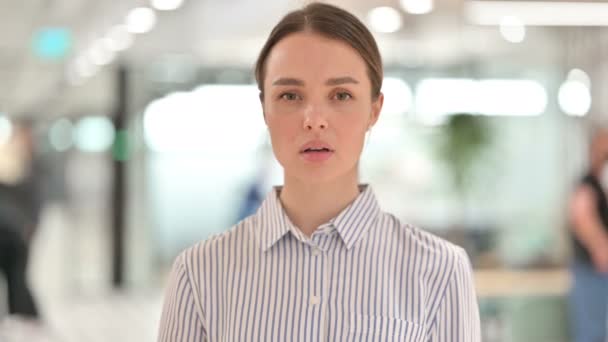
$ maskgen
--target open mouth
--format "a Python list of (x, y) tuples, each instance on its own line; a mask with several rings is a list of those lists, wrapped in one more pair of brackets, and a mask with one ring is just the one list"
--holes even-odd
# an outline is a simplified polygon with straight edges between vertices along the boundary
[(331, 158), (335, 152), (330, 145), (322, 141), (318, 140), (316, 141), (312, 141), (301, 147), (300, 154), (305, 161), (316, 163), (325, 161)]
[(327, 148), (307, 148), (303, 150), (302, 153), (321, 153), (325, 152), (325, 153), (329, 152), (333, 152), (331, 149)]
[(312, 140), (305, 144), (301, 146), (300, 153), (301, 157), (308, 162), (318, 163), (327, 161), (333, 156), (335, 152), (332, 148), (332, 146), (323, 140), (318, 139), (316, 140)]

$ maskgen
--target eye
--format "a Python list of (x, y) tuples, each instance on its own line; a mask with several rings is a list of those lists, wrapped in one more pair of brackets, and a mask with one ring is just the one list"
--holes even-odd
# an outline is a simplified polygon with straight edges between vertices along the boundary
[(299, 96), (295, 93), (289, 92), (285, 92), (287, 93), (282, 93), (279, 98), (283, 100), (291, 101), (295, 101), (299, 99)]
[(334, 96), (335, 99), (339, 101), (346, 101), (352, 99), (352, 95), (350, 93), (346, 92), (337, 92)]

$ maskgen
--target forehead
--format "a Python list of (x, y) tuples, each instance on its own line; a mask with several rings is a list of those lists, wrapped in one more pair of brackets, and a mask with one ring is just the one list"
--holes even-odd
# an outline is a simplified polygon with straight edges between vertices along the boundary
[(333, 77), (337, 75), (343, 76), (348, 75), (358, 77), (360, 82), (366, 80), (366, 66), (364, 61), (357, 51), (345, 42), (325, 37), (315, 33), (307, 32), (299, 32), (287, 36), (277, 43), (271, 51), (266, 62), (266, 82), (274, 78), (287, 76), (303, 78), (320, 77)]

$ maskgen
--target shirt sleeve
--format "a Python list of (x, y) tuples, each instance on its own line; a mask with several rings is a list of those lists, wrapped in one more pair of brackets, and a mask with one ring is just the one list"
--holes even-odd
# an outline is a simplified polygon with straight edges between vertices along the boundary
[(203, 323), (203, 312), (196, 299), (184, 261), (186, 254), (182, 253), (176, 260), (171, 271), (165, 295), (158, 335), (158, 342), (192, 342), (207, 341), (207, 333)]
[(437, 312), (429, 334), (429, 342), (480, 342), (481, 340), (479, 309), (476, 296), (472, 272), (472, 268), (466, 253), (463, 249), (459, 249), (458, 258), (455, 264), (455, 268), (452, 274)]

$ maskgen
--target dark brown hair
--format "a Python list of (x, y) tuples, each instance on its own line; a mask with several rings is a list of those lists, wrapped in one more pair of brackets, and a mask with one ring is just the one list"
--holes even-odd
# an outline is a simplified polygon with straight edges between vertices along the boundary
[(372, 90), (372, 97), (374, 101), (379, 96), (383, 78), (383, 69), (381, 57), (375, 40), (371, 33), (362, 22), (349, 12), (332, 5), (314, 2), (301, 9), (290, 12), (274, 27), (269, 36), (258, 57), (255, 68), (255, 75), (259, 90), (262, 94), (264, 90), (265, 64), (272, 49), (280, 40), (293, 33), (308, 31), (316, 33), (328, 38), (345, 42), (358, 52), (366, 64)]

